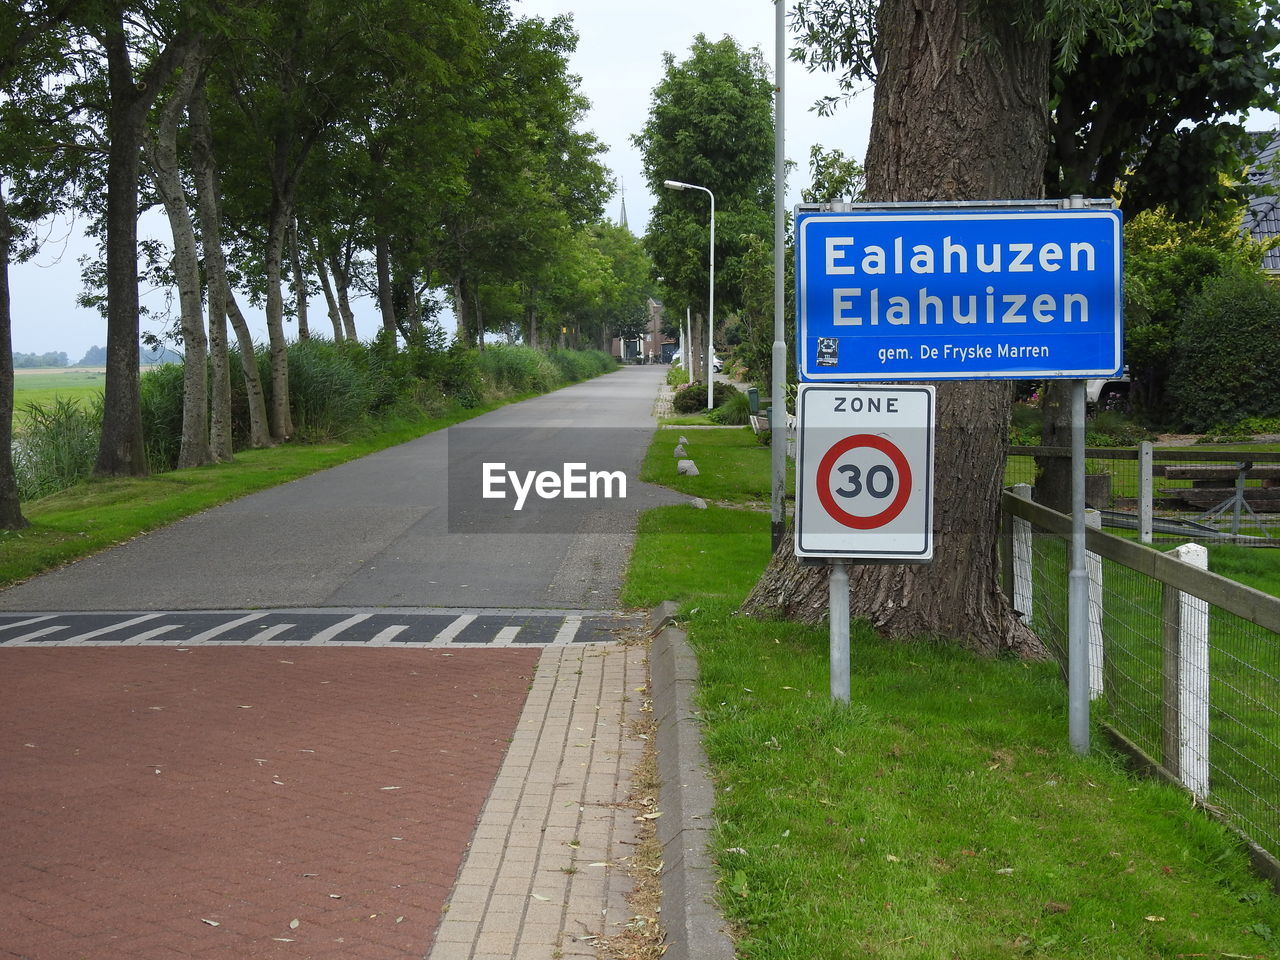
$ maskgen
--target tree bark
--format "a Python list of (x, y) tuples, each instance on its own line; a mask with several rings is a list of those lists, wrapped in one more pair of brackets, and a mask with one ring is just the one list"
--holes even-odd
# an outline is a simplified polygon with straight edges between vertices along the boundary
[(14, 399), (14, 376), (11, 333), (11, 309), (9, 289), (9, 269), (12, 256), (12, 228), (2, 188), (0, 190), (0, 529), (15, 530), (25, 528), (28, 523), (21, 511), (12, 454)]
[(256, 362), (254, 344), (248, 326), (235, 303), (229, 284), (221, 236), (220, 184), (212, 143), (212, 131), (204, 88), (197, 87), (190, 105), (193, 171), (196, 184), (209, 305), (210, 345), (214, 366), (211, 442), (215, 455), (222, 459), (231, 459), (231, 393), (225, 319), (230, 318), (236, 335), (245, 382), (250, 424), (250, 447), (257, 448), (272, 446), (264, 396)]
[(300, 340), (310, 339), (306, 275), (303, 269), (298, 233), (298, 224), (296, 216), (289, 219), (289, 253), (292, 270), (295, 296), (295, 310), (298, 327), (298, 335)]
[(182, 433), (177, 467), (182, 468), (201, 466), (212, 460), (209, 437), (207, 350), (196, 236), (179, 168), (177, 141), (179, 123), (197, 84), (203, 82), (200, 44), (195, 44), (182, 62), (182, 75), (159, 113), (156, 129), (144, 142), (144, 152), (154, 185), (166, 211), (174, 242), (174, 267), (179, 294), (180, 318), (184, 349), (184, 379)]
[(273, 198), (268, 223), (268, 239), (265, 259), (266, 287), (265, 313), (268, 332), (272, 394), (269, 412), (272, 438), (278, 442), (288, 440), (293, 433), (289, 394), (287, 344), (283, 327), (282, 263), (288, 222), (291, 216), (286, 200), (278, 191)]
[(318, 276), (325, 299), (328, 315), (332, 326), (335, 343), (343, 342), (344, 334), (342, 319), (332, 285), (323, 259), (320, 255), (313, 237), (308, 237), (307, 241), (308, 251)]
[[(1041, 439), (1044, 446), (1069, 447), (1071, 442), (1071, 381), (1048, 380), (1041, 402), (1042, 426)], [(1037, 457), (1034, 491), (1036, 501), (1057, 511), (1071, 513), (1071, 465), (1069, 457)]]
[(109, 102), (107, 110), (108, 160), (107, 167), (106, 262), (107, 313), (106, 376), (102, 432), (94, 473), (99, 476), (140, 476), (147, 472), (140, 406), (139, 365), (139, 304), (137, 256), (138, 175), (146, 115), (154, 99), (184, 55), (192, 37), (183, 32), (158, 54), (140, 76), (135, 77), (124, 21), (123, 8), (117, 8), (99, 36), (107, 58)]
[[(1000, 22), (1000, 5), (954, 0), (884, 0), (879, 10), (876, 58), (879, 71), (867, 163), (866, 197), (884, 201), (964, 200), (1039, 197), (1046, 156), (1049, 47)], [(1011, 399), (1009, 385), (997, 382), (960, 382), (939, 384), (934, 507), (934, 559), (926, 565), (857, 565), (851, 570), (851, 611), (894, 637), (945, 636), (982, 653), (1014, 652), (1026, 656), (1044, 656), (1040, 641), (1017, 619), (999, 586), (997, 555), (1000, 502)], [(820, 567), (799, 569), (790, 542), (783, 543), (743, 609), (751, 613), (779, 612), (815, 623), (826, 610), (812, 598), (826, 585), (827, 571)]]
[(473, 344), (470, 315), (470, 306), (467, 296), (465, 278), (460, 274), (455, 277), (453, 284), (456, 320), (456, 336), (464, 344), (469, 346)]
[(256, 349), (248, 324), (228, 283), (224, 283), (224, 292), (227, 315), (237, 339), (242, 371), (245, 378), (247, 396), (250, 412), (251, 446), (255, 448), (271, 447), (274, 443), (270, 429), (270, 421), (256, 357)]
[(386, 236), (380, 232), (375, 239), (375, 252), (377, 287), (377, 296), (383, 329), (389, 331), (394, 335), (396, 331), (396, 314), (393, 297), (390, 262), (390, 244)]
[(349, 294), (351, 278), (350, 273), (350, 256), (341, 261), (337, 255), (333, 254), (329, 257), (330, 270), (332, 275), (339, 308), (348, 339), (354, 341), (358, 340), (354, 322), (354, 316), (350, 306)]

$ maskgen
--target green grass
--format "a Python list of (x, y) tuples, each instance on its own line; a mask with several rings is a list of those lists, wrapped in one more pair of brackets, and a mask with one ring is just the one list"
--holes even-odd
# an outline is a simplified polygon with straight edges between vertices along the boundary
[(695, 414), (668, 416), (660, 419), (660, 426), (717, 426), (719, 425), (704, 413)]
[(710, 506), (705, 511), (682, 505), (656, 508), (641, 515), (637, 539), (622, 596), (623, 603), (634, 606), (652, 606), (665, 600), (694, 604), (704, 599), (741, 597), (742, 570), (761, 570), (769, 556), (770, 516), (766, 512)]
[[(736, 932), (738, 956), (752, 960), (879, 958), (956, 960), (1027, 957), (1097, 960), (1207, 956), (1277, 957), (1280, 902), (1248, 869), (1246, 857), (1231, 834), (1191, 807), (1182, 792), (1132, 775), (1105, 748), (1079, 759), (1068, 750), (1065, 695), (1056, 665), (982, 659), (941, 645), (889, 643), (855, 622), (852, 639), (853, 704), (842, 709), (829, 703), (826, 629), (741, 617), (735, 611), (767, 560), (768, 517), (742, 510), (669, 507), (645, 514), (626, 580), (628, 603), (680, 600), (702, 669), (699, 703), (718, 797), (712, 848), (719, 864), (720, 899)], [(734, 476), (741, 450), (706, 447), (699, 452), (710, 473)], [(662, 431), (653, 447), (669, 458)]]
[[(695, 460), (699, 473), (696, 477), (676, 474), (678, 459), (672, 454), (681, 434), (678, 429), (659, 429), (648, 451), (641, 472), (641, 480), (664, 485), (696, 497), (723, 503), (768, 505), (771, 495), (771, 463), (770, 448), (760, 443), (749, 427), (687, 431), (686, 457)], [(789, 461), (787, 487), (789, 495), (794, 490), (794, 464)]]
[(1261, 591), (1280, 597), (1280, 550), (1254, 548), (1228, 544), (1209, 546), (1209, 564), (1212, 571), (1238, 581)]
[(436, 418), (424, 417), (383, 422), (376, 431), (347, 443), (290, 444), (267, 449), (240, 451), (232, 463), (162, 473), (147, 477), (87, 481), (43, 499), (23, 504), (23, 513), (32, 525), (21, 531), (0, 531), (0, 588), (7, 586), (203, 510), (409, 440), (514, 401), (506, 400), (483, 407), (453, 410)]
[(33, 403), (49, 406), (55, 398), (62, 397), (85, 403), (102, 392), (105, 386), (105, 373), (69, 368), (60, 371), (42, 370), (30, 372), (17, 371), (15, 375), (14, 403), (15, 423), (20, 423), (22, 406)]

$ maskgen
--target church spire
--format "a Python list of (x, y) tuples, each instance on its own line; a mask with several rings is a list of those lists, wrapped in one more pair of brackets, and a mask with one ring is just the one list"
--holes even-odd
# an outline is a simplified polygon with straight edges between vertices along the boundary
[(620, 188), (621, 202), (620, 218), (618, 225), (623, 229), (629, 230), (625, 202), (625, 182), (623, 181)]

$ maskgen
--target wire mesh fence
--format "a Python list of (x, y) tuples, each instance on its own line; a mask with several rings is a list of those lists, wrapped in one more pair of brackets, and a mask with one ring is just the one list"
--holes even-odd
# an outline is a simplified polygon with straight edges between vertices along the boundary
[[(1209, 542), (1228, 538), (1250, 546), (1280, 546), (1280, 451), (1231, 450), (1198, 450), (1186, 448), (1149, 448), (1148, 471), (1144, 471), (1142, 448), (1087, 448), (1086, 453), (1086, 498), (1090, 507), (1103, 511), (1105, 526), (1136, 530), (1145, 498), (1154, 519), (1152, 539), (1177, 539)], [(1035, 484), (1037, 477), (1049, 469), (1069, 469), (1069, 448), (1013, 446), (1006, 463), (1005, 484)]]
[[(1169, 555), (1095, 529), (1087, 531), (1090, 556), (1090, 685), (1094, 714), (1273, 857), (1280, 857), (1280, 599), (1204, 570), (1208, 555), (1203, 545), (1187, 544)], [(1070, 564), (1069, 518), (1008, 493), (1006, 497), (1005, 576), (1014, 603), (1066, 671), (1068, 642), (1067, 595)]]

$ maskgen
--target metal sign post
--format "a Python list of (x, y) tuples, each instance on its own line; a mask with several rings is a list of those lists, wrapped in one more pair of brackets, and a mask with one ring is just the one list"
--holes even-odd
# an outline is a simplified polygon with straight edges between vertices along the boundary
[(846, 564), (843, 559), (836, 559), (831, 562), (829, 578), (829, 635), (830, 689), (832, 700), (847, 705), (851, 698), (850, 682), (849, 579)]
[[(797, 459), (796, 553), (800, 556), (868, 560), (922, 561), (932, 558), (931, 528), (926, 549), (912, 533), (924, 499), (905, 493), (913, 475), (912, 459), (897, 438), (852, 419), (843, 425), (862, 431), (832, 438), (812, 437), (802, 412), (807, 389), (825, 382), (833, 389), (853, 390), (858, 382), (1008, 379), (1072, 379), (1072, 542), (1068, 589), (1069, 727), (1071, 747), (1083, 754), (1089, 748), (1088, 581), (1084, 516), (1084, 378), (1114, 376), (1123, 368), (1121, 215), (1111, 200), (1068, 200), (837, 204), (802, 204), (796, 208), (797, 364), (800, 382), (801, 451)], [(840, 700), (838, 670), (847, 669), (847, 570), (831, 567), (832, 693)], [(928, 463), (932, 471), (932, 400), (930, 396)], [(881, 538), (868, 546), (867, 531)]]

